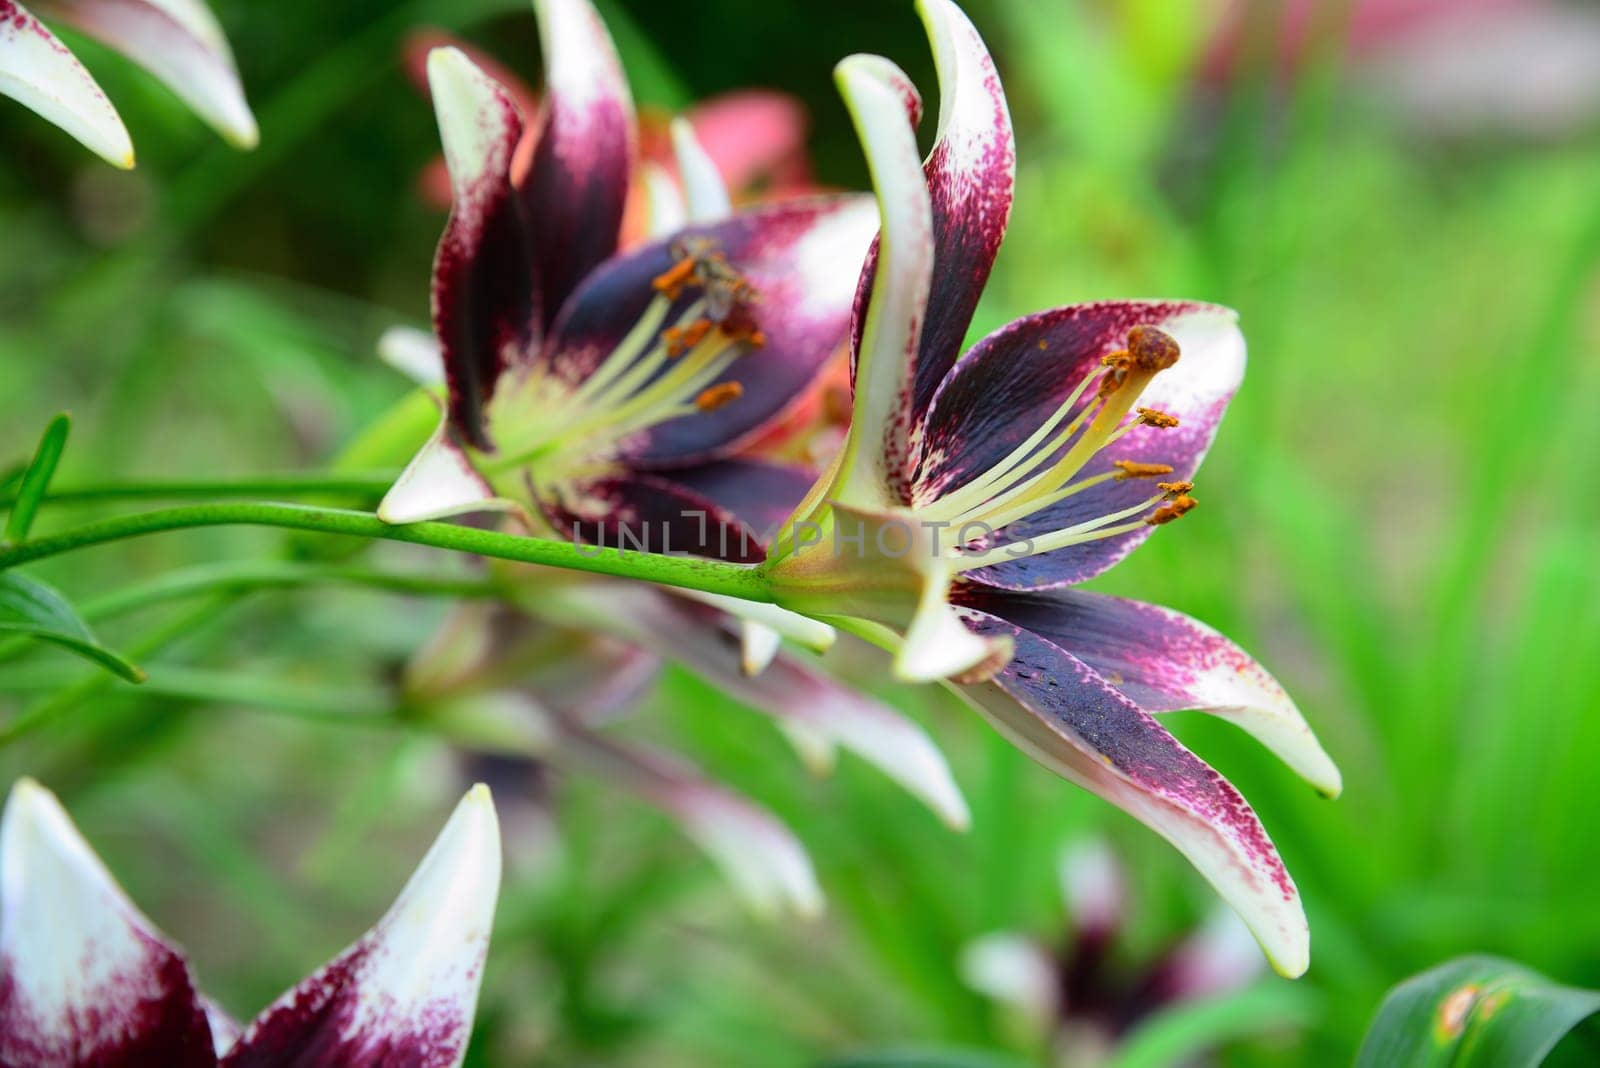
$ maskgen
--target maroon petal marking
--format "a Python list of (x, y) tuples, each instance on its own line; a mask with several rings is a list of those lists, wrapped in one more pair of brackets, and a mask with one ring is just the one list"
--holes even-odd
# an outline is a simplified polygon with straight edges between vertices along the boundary
[(0, 1063), (11, 1068), (137, 1068), (154, 1064), (176, 1068), (210, 1068), (217, 1063), (206, 1011), (183, 957), (128, 900), (50, 793), (28, 779), (14, 785), (0, 825)]
[(963, 611), (969, 626), (985, 636), (1009, 636), (1015, 643), (1015, 657), (991, 682), (961, 689), (1012, 742), (1040, 763), (1124, 809), (1173, 843), (1244, 919), (1279, 972), (1293, 976), (1303, 972), (1308, 962), (1309, 938), (1298, 892), (1255, 813), (1231, 784), (1178, 742), (1160, 724), (1071, 653), (1034, 632), (998, 616), (968, 608)]
[(1191, 709), (1216, 714), (1247, 730), (1323, 793), (1334, 797), (1341, 789), (1341, 775), (1286, 692), (1265, 669), (1236, 644), (1212, 628), (1169, 608), (1066, 588), (1024, 593), (965, 586), (956, 593), (966, 604), (993, 612), (1069, 651), (1146, 712), (1158, 713)]
[(469, 791), (389, 912), (361, 940), (285, 994), (252, 1022), (222, 1062), (223, 1068), (458, 1068), (464, 1058), (471, 1029), (500, 879), (501, 852), (497, 820), (487, 789), (480, 785)]
[[(954, 364), (1005, 233), (1013, 201), (1016, 162), (1014, 136), (1004, 91), (990, 53), (968, 18), (950, 0), (922, 0), (921, 13), (933, 47), (939, 75), (940, 95), (936, 141), (924, 165), (931, 200), (936, 262), (916, 359), (912, 412), (925, 413), (941, 380)], [(858, 350), (871, 274), (877, 269), (875, 247), (858, 298), (853, 351)]]
[(569, 296), (589, 273), (616, 252), (627, 193), (637, 151), (636, 119), (626, 79), (607, 30), (588, 0), (538, 0), (536, 4), (546, 68), (544, 106), (532, 159), (519, 189), (535, 258), (542, 325), (547, 329)]
[[(633, 466), (676, 466), (728, 454), (782, 415), (845, 340), (854, 278), (876, 221), (871, 202), (862, 196), (807, 198), (743, 213), (722, 222), (692, 228), (614, 259), (595, 272), (573, 296), (555, 326), (544, 356), (557, 374), (573, 384), (586, 378), (623, 338), (657, 295), (651, 283), (673, 264), (673, 243), (686, 239), (709, 239), (754, 291), (748, 312), (766, 342), (735, 360), (716, 382), (739, 381), (743, 392), (725, 406), (669, 420), (640, 433), (625, 443), (625, 454)], [(669, 326), (695, 297), (686, 292), (667, 316)]]
[(510, 177), (512, 158), (524, 128), (511, 95), (455, 48), (436, 49), (429, 58), (430, 82), (453, 188), (453, 208), (436, 253), (432, 283), (432, 308), (435, 331), (441, 343), (449, 395), (448, 410), (451, 427), (462, 439), (481, 449), (491, 448), (483, 413), (501, 373), (532, 344), (538, 307), (527, 240)]

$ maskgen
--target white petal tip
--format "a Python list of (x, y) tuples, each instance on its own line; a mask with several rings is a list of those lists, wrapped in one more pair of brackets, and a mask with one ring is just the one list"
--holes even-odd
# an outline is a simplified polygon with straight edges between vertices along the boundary
[(477, 473), (461, 448), (451, 441), (446, 428), (442, 426), (411, 462), (381, 502), (375, 514), (384, 522), (396, 525), (450, 517), (490, 506), (495, 499), (489, 487)]

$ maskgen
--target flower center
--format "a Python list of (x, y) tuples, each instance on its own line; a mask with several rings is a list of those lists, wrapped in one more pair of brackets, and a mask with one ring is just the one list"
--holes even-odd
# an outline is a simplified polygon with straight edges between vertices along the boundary
[[(1153, 326), (1141, 325), (1130, 330), (1125, 348), (1107, 356), (1087, 374), (1068, 397), (1027, 439), (997, 464), (917, 511), (924, 520), (941, 522), (965, 543), (976, 528), (986, 535), (1111, 479), (1157, 479), (1173, 472), (1171, 465), (1123, 460), (1112, 461), (1114, 470), (1083, 478), (1076, 477), (1089, 462), (1139, 425), (1165, 429), (1178, 426), (1176, 417), (1150, 408), (1133, 407), (1154, 376), (1176, 363), (1181, 349), (1171, 336)], [(1048, 533), (979, 548), (955, 550), (958, 570), (964, 571), (1123, 534), (1143, 526), (1165, 524), (1195, 508), (1191, 482), (1157, 482), (1156, 493), (1134, 505)]]
[(542, 366), (511, 382), (490, 404), (489, 419), (497, 453), (479, 467), (491, 479), (514, 472), (538, 493), (576, 477), (599, 475), (612, 468), (623, 442), (661, 423), (718, 409), (742, 396), (743, 388), (736, 380), (717, 381), (735, 360), (766, 343), (750, 311), (757, 295), (708, 238), (693, 238), (674, 243), (672, 267), (652, 281), (656, 294), (632, 328), (581, 383), (570, 383)]

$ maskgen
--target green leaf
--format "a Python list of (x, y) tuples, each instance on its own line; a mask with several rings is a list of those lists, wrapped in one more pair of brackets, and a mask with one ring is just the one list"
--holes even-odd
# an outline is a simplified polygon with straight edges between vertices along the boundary
[(25, 540), (63, 452), (70, 428), (70, 418), (65, 413), (55, 416), (44, 432), (31, 462), (23, 474), (5, 527), (3, 544), (19, 544)]
[(14, 571), (0, 572), (0, 631), (25, 634), (60, 645), (100, 665), (130, 682), (142, 682), (145, 677), (142, 670), (103, 645), (62, 595), (51, 586)]
[(920, 1049), (886, 1050), (849, 1055), (825, 1062), (822, 1068), (1021, 1068), (1024, 1062), (1009, 1056), (986, 1051), (956, 1048), (932, 1049)]
[(1383, 1002), (1358, 1054), (1357, 1068), (1385, 1068), (1392, 1065), (1515, 1068), (1540, 1065), (1563, 1038), (1600, 1011), (1600, 992), (1561, 986), (1514, 962), (1488, 956), (1472, 956), (1450, 961), (1395, 986)]

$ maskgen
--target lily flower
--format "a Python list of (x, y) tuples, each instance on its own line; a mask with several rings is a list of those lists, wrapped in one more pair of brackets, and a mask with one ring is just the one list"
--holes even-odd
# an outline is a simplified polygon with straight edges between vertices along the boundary
[[(731, 202), (743, 205), (766, 203), (817, 192), (805, 144), (809, 120), (804, 105), (794, 96), (773, 90), (745, 89), (712, 96), (687, 109), (682, 117), (694, 139), (688, 149), (698, 158), (693, 162), (680, 159), (685, 137), (673, 133), (680, 123), (667, 114), (647, 109), (639, 118), (639, 168), (630, 187), (619, 246), (626, 249), (679, 228), (688, 216), (686, 183), (678, 174), (692, 169), (700, 156), (710, 161)], [(538, 114), (540, 95), (511, 69), (448, 32), (424, 28), (408, 36), (402, 47), (405, 70), (420, 90), (428, 91), (427, 56), (438, 47), (456, 47), (508, 91), (524, 116)], [(429, 162), (419, 181), (421, 196), (431, 206), (449, 210), (453, 197), (449, 172), (442, 157)], [(524, 166), (531, 159), (532, 137), (526, 132), (513, 166)]]
[[(854, 275), (876, 225), (870, 199), (856, 196), (811, 197), (695, 223), (651, 244), (618, 253), (619, 233), (637, 151), (632, 101), (611, 41), (588, 0), (537, 0), (547, 73), (540, 114), (528, 133), (510, 94), (455, 49), (436, 49), (429, 58), (429, 78), (456, 200), (434, 267), (433, 312), (448, 397), (443, 422), (380, 505), (379, 516), (396, 524), (492, 508), (513, 512), (536, 532), (632, 547), (754, 561), (765, 555), (756, 535), (776, 525), (812, 480), (796, 468), (732, 455), (783, 414), (847, 335)], [(726, 194), (705, 167), (685, 178), (693, 202), (726, 206)]]
[(1069, 923), (1065, 941), (1056, 945), (1016, 931), (997, 931), (978, 938), (964, 948), (959, 963), (962, 976), (971, 988), (1012, 1009), (1034, 1035), (1045, 1039), (1058, 1053), (1051, 1063), (1088, 1066), (1114, 1062), (1115, 1047), (1131, 1032), (1168, 1008), (1237, 991), (1255, 982), (1264, 970), (1249, 933), (1235, 915), (1221, 909), (1156, 956), (1138, 964), (1122, 959), (1127, 877), (1119, 860), (1106, 842), (1094, 838), (1076, 843), (1063, 852), (1059, 866), (1060, 888)]
[(252, 149), (258, 141), (258, 129), (243, 92), (231, 50), (215, 18), (200, 0), (30, 0), (39, 17), (14, 0), (0, 0), (0, 94), (9, 95), (56, 125), (115, 167), (132, 168), (135, 153), (124, 123), (97, 82), (40, 18), (63, 23), (119, 52), (154, 75), (236, 148)]
[[(771, 718), (816, 774), (831, 769), (835, 748), (844, 748), (867, 760), (923, 801), (950, 826), (964, 830), (969, 820), (966, 804), (941, 753), (923, 729), (891, 708), (836, 682), (810, 660), (781, 649), (765, 664), (751, 664), (735, 620), (717, 608), (637, 583), (543, 573), (537, 587), (510, 603), (461, 605), (409, 666), (404, 677), (405, 700), (473, 752), (464, 762), (473, 775), (481, 775), (485, 762), (531, 797), (546, 765), (599, 775), (609, 784), (664, 812), (707, 852), (753, 911), (766, 916), (789, 910), (808, 916), (821, 908), (821, 895), (804, 848), (789, 829), (757, 804), (708, 779), (679, 755), (624, 739), (614, 726), (646, 705), (662, 664), (674, 663), (748, 707)], [(543, 842), (546, 822), (539, 814), (515, 828), (508, 810), (509, 840)]]
[(476, 787), (463, 799), (388, 913), (349, 948), (287, 992), (242, 1028), (200, 993), (186, 957), (125, 895), (52, 794), (29, 779), (14, 784), (0, 820), (0, 1063), (17, 1068), (88, 1068), (106, 1065), (159, 1065), (180, 1068), (277, 1068), (289, 1064), (318, 1068), (400, 1063), (428, 1068), (455, 1068), (465, 1059), (498, 891), (500, 852), (495, 812), (486, 787)]
[(1251, 732), (1326, 795), (1339, 792), (1340, 775), (1283, 689), (1248, 655), (1213, 629), (1166, 608), (1066, 588), (1102, 574), (1161, 526), (1193, 508), (1192, 479), (1242, 375), (1246, 350), (1232, 311), (1192, 302), (1107, 302), (1064, 307), (1018, 319), (961, 353), (961, 344), (1004, 234), (1013, 192), (1016, 153), (1006, 100), (990, 56), (972, 25), (950, 0), (921, 0), (939, 71), (941, 98), (936, 143), (924, 164), (913, 136), (921, 101), (906, 75), (882, 57), (856, 56), (841, 62), (836, 75), (864, 145), (883, 217), (879, 242), (862, 276), (853, 336), (856, 365), (852, 423), (839, 458), (774, 544), (765, 570), (779, 603), (889, 644), (902, 678), (951, 680), (1011, 740), (1036, 760), (1127, 810), (1174, 843), (1242, 914), (1278, 969), (1292, 976), (1307, 965), (1308, 934), (1297, 890), (1255, 814), (1231, 785), (1176, 740), (1155, 717), (1177, 709), (1205, 709)]

